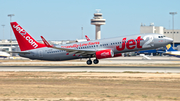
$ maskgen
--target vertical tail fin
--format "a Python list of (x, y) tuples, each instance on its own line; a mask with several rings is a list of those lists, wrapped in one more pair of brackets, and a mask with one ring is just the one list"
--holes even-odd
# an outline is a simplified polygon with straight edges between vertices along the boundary
[(170, 45), (172, 44), (168, 44), (167, 46), (166, 44), (166, 51), (176, 51), (178, 50), (174, 50), (172, 46)]
[(87, 41), (90, 41), (89, 37), (86, 35), (85, 36)]
[(16, 38), (18, 42), (19, 46), (22, 52), (23, 51), (34, 49), (45, 47), (47, 47), (43, 44), (38, 42), (27, 33), (17, 22), (12, 22), (10, 23)]

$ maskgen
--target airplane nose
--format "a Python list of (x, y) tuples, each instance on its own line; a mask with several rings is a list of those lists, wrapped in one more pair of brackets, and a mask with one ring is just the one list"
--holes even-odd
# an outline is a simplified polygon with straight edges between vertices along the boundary
[(167, 38), (166, 41), (168, 44), (173, 42), (173, 39), (171, 38)]

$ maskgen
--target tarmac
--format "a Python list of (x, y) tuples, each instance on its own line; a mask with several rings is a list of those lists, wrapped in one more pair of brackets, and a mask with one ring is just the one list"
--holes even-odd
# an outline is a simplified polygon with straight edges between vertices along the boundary
[(0, 69), (0, 71), (4, 71), (19, 72), (21, 71), (26, 72), (115, 72), (132, 73), (180, 73), (180, 67), (161, 67), (163, 66), (158, 67), (140, 66), (142, 67), (136, 66), (1, 66)]
[[(125, 64), (140, 64), (147, 65), (152, 64), (156, 65), (161, 64), (167, 65), (165, 64), (176, 65), (180, 65), (180, 58), (173, 57), (161, 56), (154, 56), (150, 57), (151, 59), (152, 60), (148, 60), (141, 58), (143, 57), (138, 56), (134, 56), (132, 57), (119, 57), (113, 58), (101, 59), (99, 60), (99, 64), (97, 65), (117, 65), (122, 64), (120, 65)], [(25, 65), (39, 64), (44, 65), (48, 64), (57, 65), (66, 65), (70, 64), (75, 65), (87, 65), (86, 63), (86, 59), (81, 60), (77, 59), (78, 60), (62, 61), (32, 61), (34, 60), (26, 62), (22, 61), (21, 63), (21, 61), (15, 62), (12, 61), (8, 62), (8, 60), (4, 62), (0, 62), (0, 65), (18, 65), (16, 64)]]
[(54, 72), (137, 72), (160, 73), (180, 73), (180, 58), (172, 57), (165, 57), (167, 56), (162, 57), (158, 56), (151, 57), (150, 56), (151, 60), (145, 60), (141, 58), (143, 57), (134, 56), (136, 57), (122, 57), (103, 59), (99, 61), (101, 62), (97, 65), (93, 64), (94, 65), (88, 65), (86, 64), (86, 60), (80, 60), (62, 61), (58, 61), (54, 62), (50, 61), (40, 61), (18, 62), (8, 62), (8, 61), (0, 63), (0, 71), (33, 71), (35, 72), (42, 71), (49, 72), (47, 71)]

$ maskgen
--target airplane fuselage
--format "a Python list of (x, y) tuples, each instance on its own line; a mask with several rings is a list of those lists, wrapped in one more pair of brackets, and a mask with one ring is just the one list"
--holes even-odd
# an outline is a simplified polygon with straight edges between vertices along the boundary
[[(101, 50), (110, 49), (116, 54), (128, 52), (138, 51), (151, 49), (155, 49), (161, 47), (163, 47), (172, 42), (172, 39), (165, 37), (160, 34), (139, 34), (137, 35), (128, 35), (130, 36), (112, 38), (96, 40), (89, 41), (76, 43), (67, 44), (56, 46), (56, 47), (73, 49), (82, 50), (94, 50), (98, 51)], [(32, 59), (46, 60), (55, 61), (59, 61), (75, 59), (82, 58), (87, 58), (87, 56), (80, 55), (69, 52), (67, 52), (64, 50), (54, 49), (46, 47), (41, 48), (30, 50), (26, 51), (31, 53), (29, 54), (20, 54), (20, 56), (26, 57)]]

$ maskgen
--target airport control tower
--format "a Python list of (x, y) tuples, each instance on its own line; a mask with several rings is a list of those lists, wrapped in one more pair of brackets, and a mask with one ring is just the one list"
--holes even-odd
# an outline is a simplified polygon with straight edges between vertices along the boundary
[(101, 39), (101, 33), (100, 26), (105, 24), (105, 19), (103, 19), (102, 14), (103, 13), (99, 13), (100, 10), (95, 10), (97, 11), (95, 14), (94, 12), (94, 17), (93, 18), (95, 19), (91, 19), (91, 24), (96, 26), (96, 40), (99, 39)]

